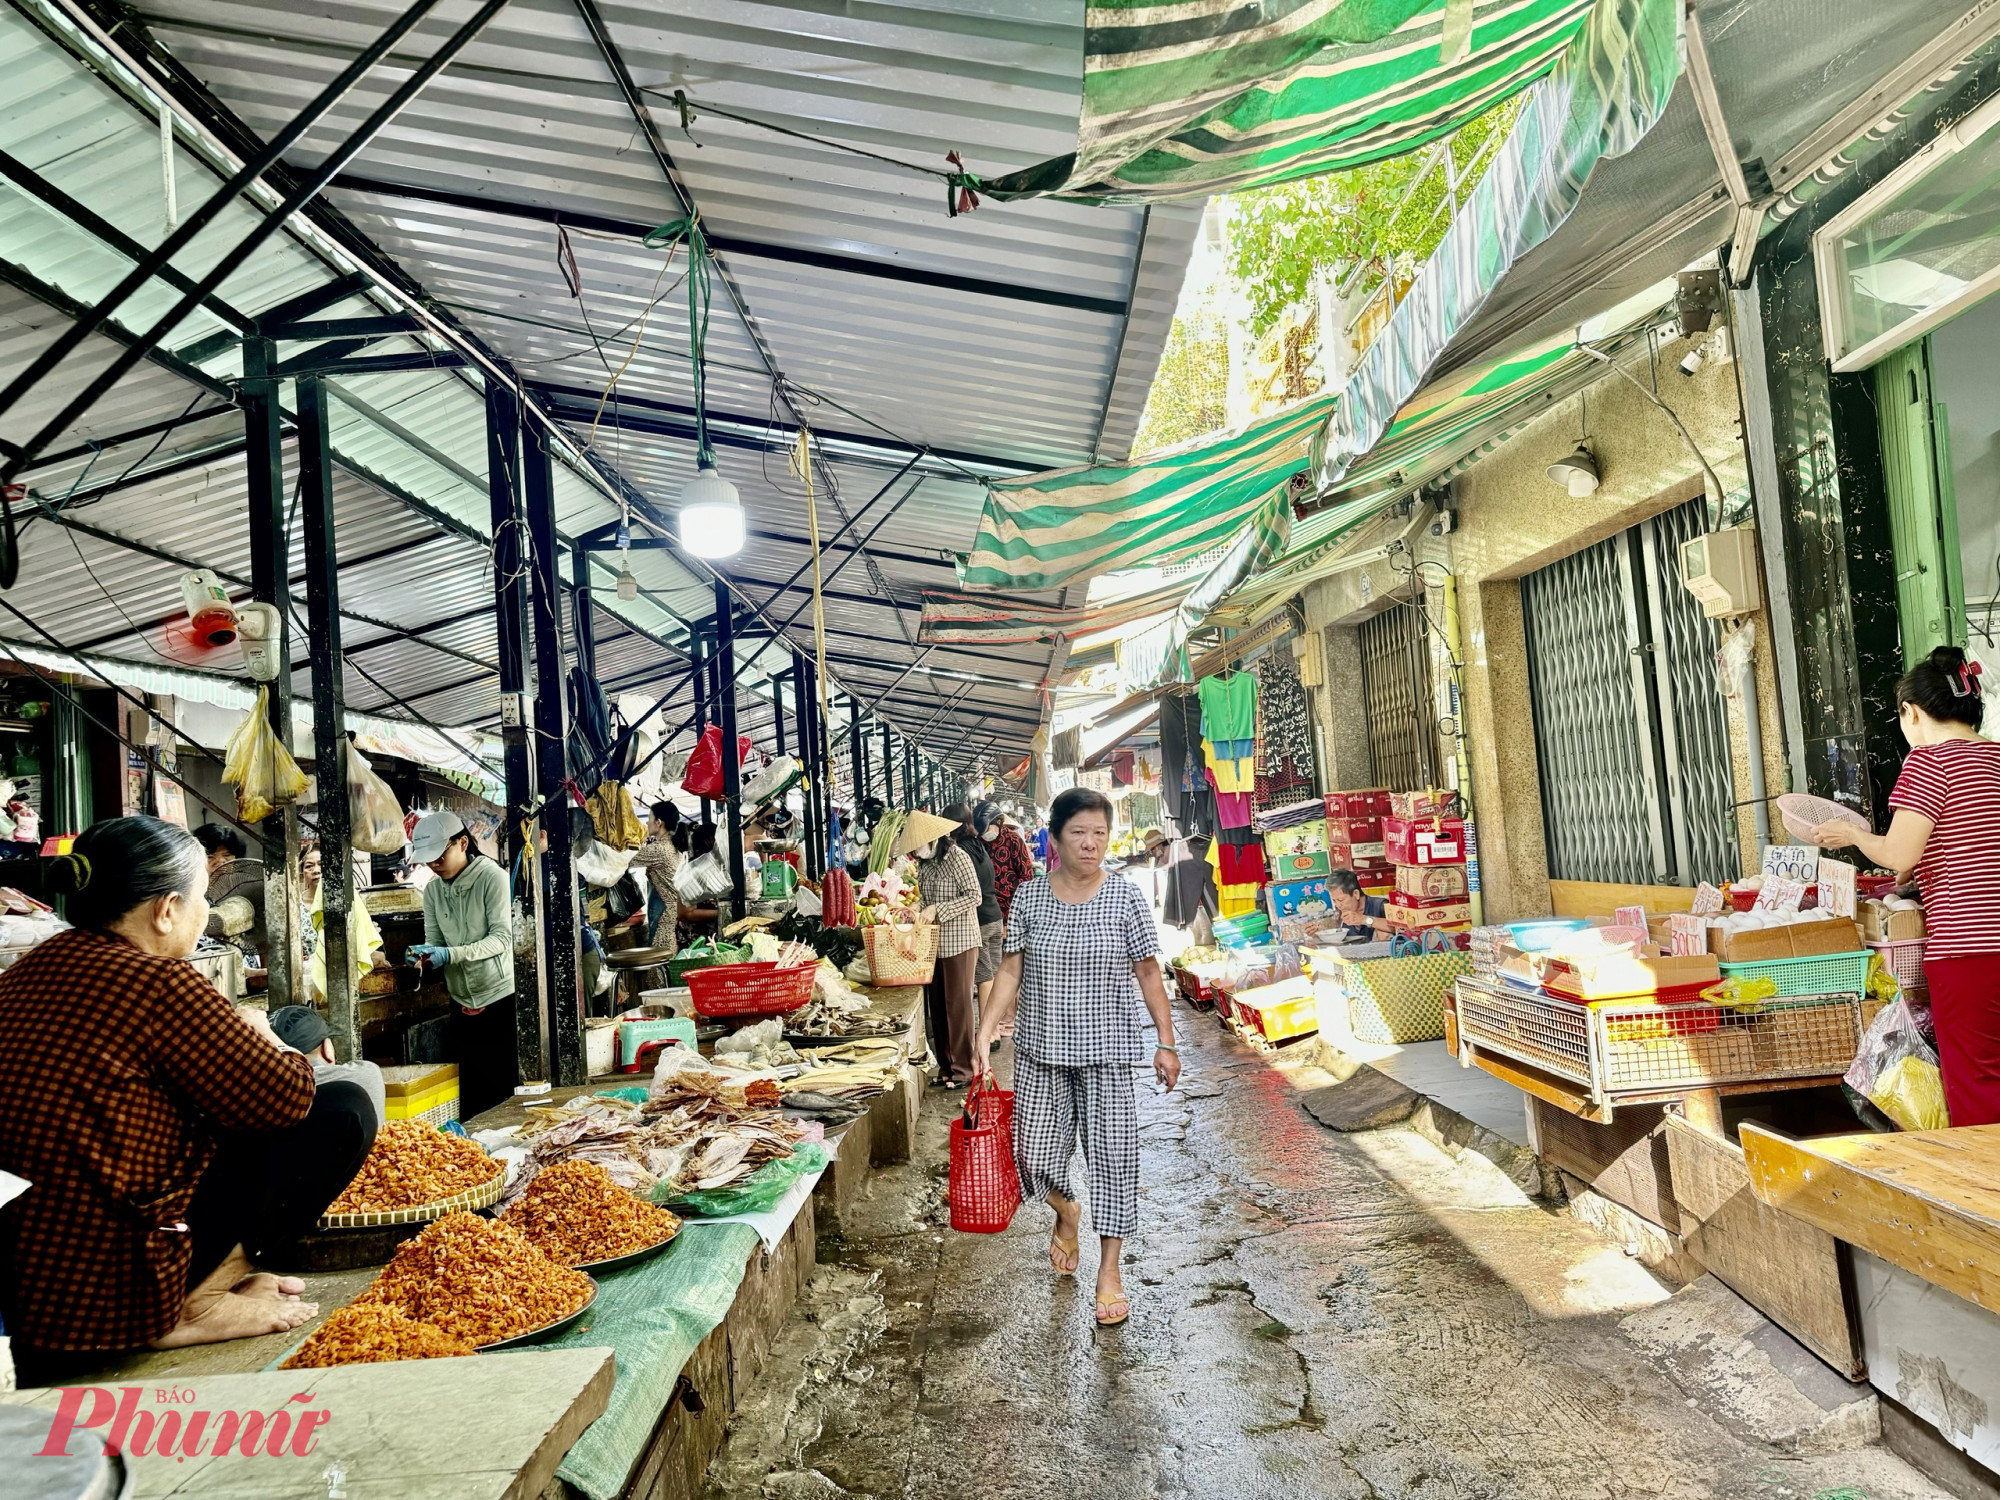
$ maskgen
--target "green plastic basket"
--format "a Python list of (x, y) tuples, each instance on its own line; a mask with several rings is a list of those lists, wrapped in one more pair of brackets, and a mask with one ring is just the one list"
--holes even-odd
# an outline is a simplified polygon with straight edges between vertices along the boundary
[(1776, 981), (1780, 997), (1866, 993), (1871, 953), (1863, 951), (1779, 960), (1719, 964), (1723, 977), (1750, 980), (1767, 977)]

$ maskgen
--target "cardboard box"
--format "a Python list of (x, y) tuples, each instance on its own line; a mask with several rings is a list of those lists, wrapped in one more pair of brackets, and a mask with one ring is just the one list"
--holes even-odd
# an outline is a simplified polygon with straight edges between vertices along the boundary
[(1391, 868), (1384, 843), (1379, 842), (1355, 844), (1335, 842), (1329, 845), (1328, 855), (1332, 868), (1344, 868), (1358, 871), (1379, 869), (1385, 871)]
[(1880, 899), (1866, 898), (1858, 903), (1859, 928), (1868, 943), (1913, 941), (1925, 937), (1924, 913), (1920, 908), (1889, 909)]
[(1332, 868), (1328, 854), (1324, 851), (1307, 853), (1291, 853), (1266, 856), (1270, 878), (1274, 881), (1283, 882), (1329, 875)]
[(1382, 841), (1381, 820), (1379, 816), (1364, 817), (1329, 817), (1324, 823), (1328, 844), (1376, 844)]
[(1436, 900), (1419, 900), (1398, 892), (1386, 898), (1386, 914), (1393, 925), (1408, 930), (1420, 930), (1427, 927), (1443, 927), (1469, 924), (1471, 915), (1470, 903), (1460, 899)]
[(1313, 819), (1304, 823), (1267, 832), (1262, 836), (1267, 856), (1274, 859), (1283, 855), (1318, 852), (1323, 854), (1329, 851), (1328, 823), (1323, 819)]
[(1718, 923), (1709, 927), (1710, 955), (1726, 963), (1763, 962), (1857, 952), (1863, 948), (1859, 928), (1852, 919), (1831, 918), (1725, 934)]
[(1457, 792), (1439, 788), (1427, 788), (1419, 791), (1399, 792), (1391, 794), (1389, 814), (1404, 819), (1413, 819), (1456, 815), (1461, 810)]
[(1467, 871), (1465, 865), (1443, 864), (1439, 865), (1408, 865), (1395, 867), (1395, 884), (1398, 892), (1422, 900), (1433, 900), (1464, 897), (1468, 890)]
[(1266, 900), (1272, 920), (1278, 921), (1288, 917), (1328, 915), (1332, 910), (1327, 883), (1323, 877), (1271, 884), (1266, 889)]
[(1386, 854), (1391, 863), (1400, 865), (1463, 864), (1466, 858), (1463, 820), (1455, 818), (1427, 818), (1416, 820), (1392, 816), (1382, 820)]
[(1371, 788), (1328, 793), (1324, 800), (1329, 819), (1349, 817), (1364, 818), (1379, 818), (1389, 812), (1391, 795), (1387, 788)]
[(1623, 954), (1550, 962), (1547, 976), (1558, 993), (1572, 988), (1591, 1000), (1654, 995), (1659, 992), (1715, 984), (1722, 978), (1716, 956), (1640, 957)]

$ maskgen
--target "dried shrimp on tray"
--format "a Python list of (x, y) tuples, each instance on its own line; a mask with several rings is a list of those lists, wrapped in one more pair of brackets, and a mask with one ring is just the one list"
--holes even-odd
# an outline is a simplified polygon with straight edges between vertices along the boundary
[(418, 1120), (385, 1122), (356, 1176), (317, 1223), (321, 1230), (368, 1228), (435, 1221), (455, 1211), (485, 1208), (500, 1199), (506, 1183), (505, 1163), (487, 1155), (475, 1142)]

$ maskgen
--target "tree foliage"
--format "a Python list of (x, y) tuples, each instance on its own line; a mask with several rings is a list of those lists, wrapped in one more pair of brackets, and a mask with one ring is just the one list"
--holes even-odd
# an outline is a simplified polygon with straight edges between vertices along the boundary
[(1222, 318), (1211, 305), (1183, 309), (1173, 321), (1132, 449), (1135, 455), (1149, 454), (1221, 429), (1226, 424), (1229, 368), (1228, 334)]
[[(1444, 209), (1450, 182), (1441, 164), (1425, 174), (1433, 152), (1421, 151), (1345, 172), (1278, 185), (1234, 198), (1228, 223), (1227, 272), (1244, 292), (1253, 334), (1261, 338), (1277, 321), (1286, 306), (1305, 300), (1319, 271), (1344, 272), (1346, 268), (1373, 258), (1377, 277), (1395, 270), (1408, 275), (1438, 246), (1451, 217)], [(1505, 134), (1519, 108), (1512, 100), (1463, 126), (1446, 144), (1457, 172), (1461, 203), (1491, 155), (1483, 148)]]

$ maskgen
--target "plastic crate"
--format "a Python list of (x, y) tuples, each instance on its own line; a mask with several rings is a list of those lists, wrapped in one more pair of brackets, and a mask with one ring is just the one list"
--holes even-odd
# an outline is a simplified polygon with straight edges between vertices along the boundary
[(687, 978), (696, 1013), (708, 1017), (763, 1016), (786, 1013), (802, 1008), (811, 998), (816, 965), (805, 965), (783, 968), (773, 962), (717, 966), (689, 971)]
[(1896, 979), (1905, 995), (1914, 997), (1927, 995), (1928, 988), (1923, 966), (1924, 938), (1903, 941), (1871, 943), (1869, 948), (1881, 956), (1885, 966)]
[(1779, 997), (1865, 993), (1871, 953), (1865, 950), (1860, 952), (1742, 963), (1723, 963), (1719, 966), (1724, 977), (1750, 980), (1769, 977), (1777, 982)]
[(1302, 997), (1276, 1004), (1258, 1006), (1237, 1002), (1237, 1012), (1244, 1026), (1261, 1034), (1266, 1041), (1279, 1043), (1318, 1033), (1319, 1026), (1317, 998), (1310, 993)]
[(1315, 973), (1337, 985), (1346, 1008), (1347, 1029), (1356, 1040), (1375, 1045), (1393, 1045), (1442, 1039), (1445, 1034), (1443, 994), (1455, 980), (1470, 971), (1470, 959), (1462, 951), (1358, 961), (1330, 952), (1328, 964), (1315, 966)]

